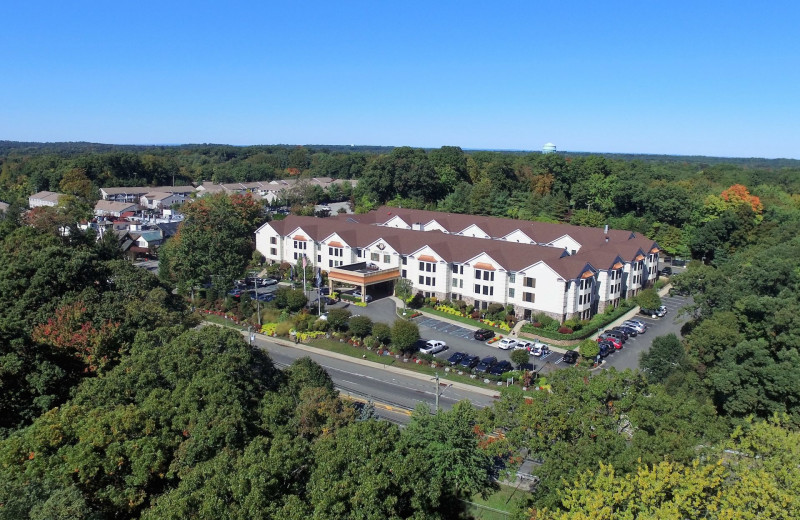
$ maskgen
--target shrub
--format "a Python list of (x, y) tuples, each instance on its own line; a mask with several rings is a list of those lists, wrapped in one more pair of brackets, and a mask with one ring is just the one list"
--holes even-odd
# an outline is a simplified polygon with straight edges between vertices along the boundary
[(487, 317), (495, 318), (496, 317), (505, 310), (503, 305), (498, 303), (493, 303), (488, 306), (486, 313)]
[(394, 322), (391, 331), (392, 344), (398, 349), (404, 351), (412, 351), (420, 337), (419, 329), (416, 323), (409, 321), (399, 319)]
[(573, 329), (572, 329), (568, 327), (562, 326), (563, 327), (559, 327), (557, 331), (558, 332), (561, 334), (571, 334), (574, 332)]
[(480, 312), (477, 310), (473, 310), (470, 315), (471, 318), (474, 319), (480, 319)]
[(349, 320), (348, 325), (351, 332), (358, 337), (365, 337), (371, 334), (373, 326), (372, 320), (366, 316), (352, 316)]
[(418, 294), (414, 295), (408, 303), (408, 306), (413, 309), (418, 309), (422, 307), (424, 303), (425, 299), (421, 293), (416, 293)]
[(276, 325), (275, 332), (277, 336), (285, 337), (288, 336), (293, 327), (292, 323), (288, 321), (284, 321)]
[(384, 345), (388, 345), (391, 339), (391, 328), (387, 324), (378, 322), (374, 324), (372, 330), (372, 335), (379, 343)]

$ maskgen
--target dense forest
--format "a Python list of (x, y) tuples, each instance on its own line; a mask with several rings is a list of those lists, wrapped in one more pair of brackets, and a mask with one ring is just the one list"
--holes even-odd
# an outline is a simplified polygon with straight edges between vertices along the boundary
[[(518, 504), (514, 518), (800, 518), (800, 389), (800, 168), (790, 163), (649, 160), (577, 155), (465, 152), (457, 148), (368, 150), (327, 147), (164, 147), (12, 146), (3, 144), (0, 198), (13, 204), (0, 223), (0, 518), (465, 518), (463, 498), (494, 490), (494, 478), (513, 470), (522, 454), (538, 461), (539, 487)], [(22, 219), (19, 201), (41, 188), (59, 190), (85, 202), (99, 186), (126, 184), (170, 184), (174, 173), (177, 183), (300, 175), (360, 179), (352, 198), (359, 210), (387, 203), (524, 218), (610, 225), (652, 234), (669, 252), (695, 258), (685, 273), (672, 278), (674, 289), (694, 296), (683, 338), (658, 337), (637, 372), (558, 370), (550, 377), (551, 392), (505, 391), (493, 407), (477, 410), (465, 402), (447, 413), (418, 409), (404, 430), (360, 412), (338, 397), (326, 372), (307, 359), (280, 371), (263, 352), (250, 349), (238, 333), (214, 327), (203, 328), (168, 284), (120, 259), (115, 243), (74, 232), (65, 238), (56, 227)], [(180, 248), (167, 260), (180, 268)]]

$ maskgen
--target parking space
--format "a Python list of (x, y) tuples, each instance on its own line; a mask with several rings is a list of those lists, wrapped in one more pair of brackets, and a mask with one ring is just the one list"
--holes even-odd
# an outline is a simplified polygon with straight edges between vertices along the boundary
[(474, 329), (471, 329), (461, 326), (433, 318), (421, 316), (415, 319), (416, 323), (421, 327), (425, 327), (429, 329), (455, 337), (467, 339), (473, 339)]

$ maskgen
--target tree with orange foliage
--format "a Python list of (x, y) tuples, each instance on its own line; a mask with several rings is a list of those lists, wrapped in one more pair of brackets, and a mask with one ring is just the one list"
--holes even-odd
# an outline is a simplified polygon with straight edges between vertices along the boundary
[(732, 206), (737, 206), (741, 204), (749, 204), (752, 209), (755, 213), (760, 215), (763, 211), (763, 205), (758, 197), (750, 194), (747, 188), (743, 185), (739, 184), (735, 184), (725, 190), (721, 194), (721, 198)]
[(69, 353), (87, 365), (87, 371), (94, 372), (103, 367), (110, 359), (109, 355), (114, 349), (113, 337), (120, 324), (106, 320), (97, 328), (89, 321), (85, 321), (86, 307), (81, 301), (59, 307), (56, 311), (55, 317), (49, 319), (46, 323), (36, 326), (33, 330), (32, 337), (34, 341), (51, 346)]

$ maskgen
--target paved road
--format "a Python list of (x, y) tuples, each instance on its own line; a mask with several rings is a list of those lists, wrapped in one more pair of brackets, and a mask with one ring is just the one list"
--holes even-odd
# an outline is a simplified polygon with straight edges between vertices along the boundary
[(622, 349), (604, 359), (603, 368), (614, 367), (619, 370), (627, 368), (635, 369), (639, 367), (639, 358), (642, 352), (648, 351), (654, 338), (672, 333), (681, 338), (680, 331), (683, 324), (688, 320), (688, 316), (679, 316), (679, 310), (690, 302), (689, 297), (675, 296), (664, 296), (661, 303), (668, 308), (668, 313), (662, 318), (652, 318), (648, 316), (639, 315), (634, 318), (645, 323), (648, 328), (647, 332), (634, 338), (629, 338)]
[[(257, 337), (255, 344), (259, 347), (267, 350), (271, 358), (279, 365), (289, 365), (299, 358), (307, 356), (325, 368), (340, 391), (406, 409), (414, 409), (419, 402), (427, 403), (434, 409), (436, 384), (431, 378), (399, 374), (376, 365), (364, 365), (327, 356), (321, 353), (310, 352), (279, 344)], [(494, 402), (494, 398), (481, 393), (449, 386), (444, 379), (440, 381), (440, 408), (448, 409), (461, 400), (468, 400), (478, 407), (490, 406)]]

